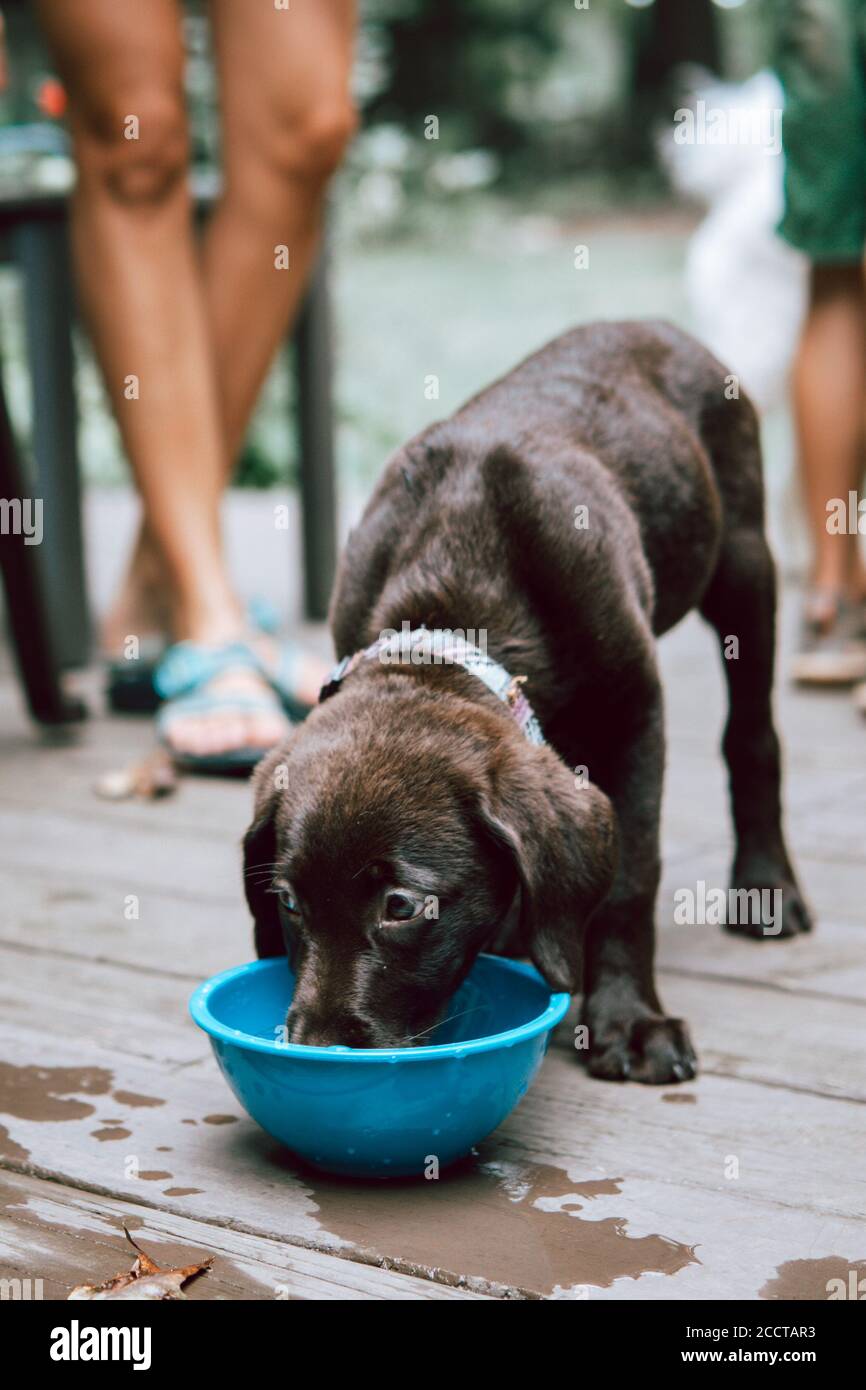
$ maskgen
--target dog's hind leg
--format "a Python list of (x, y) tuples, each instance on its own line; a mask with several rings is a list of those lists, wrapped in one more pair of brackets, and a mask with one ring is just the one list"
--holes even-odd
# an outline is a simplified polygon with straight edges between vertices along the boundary
[(728, 928), (757, 937), (790, 936), (811, 929), (811, 916), (800, 892), (788, 854), (782, 829), (780, 751), (772, 713), (775, 624), (775, 567), (761, 526), (759, 497), (757, 524), (736, 523), (724, 536), (716, 569), (701, 604), (702, 615), (717, 631), (730, 701), (722, 748), (729, 770), (731, 803), (736, 842), (731, 887), (741, 892), (731, 900), (739, 910), (728, 914)]

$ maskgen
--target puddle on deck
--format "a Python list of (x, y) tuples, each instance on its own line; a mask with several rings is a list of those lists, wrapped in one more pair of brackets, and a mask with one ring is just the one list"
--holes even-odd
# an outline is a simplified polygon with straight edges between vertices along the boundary
[(95, 1106), (85, 1101), (68, 1097), (84, 1095), (103, 1096), (110, 1090), (113, 1078), (112, 1073), (105, 1068), (91, 1067), (57, 1067), (19, 1066), (0, 1062), (0, 1113), (29, 1121), (66, 1121), (84, 1118), (95, 1113)]
[[(802, 1300), (817, 1301), (866, 1299), (866, 1260), (851, 1261), (839, 1256), (829, 1256), (821, 1258), (791, 1260), (779, 1266), (774, 1277), (767, 1282), (760, 1291), (758, 1298), (772, 1300)], [(863, 1288), (858, 1288), (863, 1280)]]
[[(0, 1062), (0, 1113), (33, 1122), (59, 1122), (80, 1120), (95, 1114), (96, 1106), (78, 1096), (104, 1096), (111, 1091), (114, 1076), (108, 1069), (94, 1068), (16, 1066)], [(100, 1127), (89, 1132), (89, 1137), (101, 1143), (117, 1142), (132, 1138), (132, 1131), (120, 1119), (106, 1117), (100, 1123)], [(131, 1108), (153, 1108), (166, 1104), (161, 1098), (123, 1090), (112, 1091), (113, 1099)], [(0, 1125), (0, 1158), (24, 1160), (30, 1157), (30, 1151), (13, 1138), (5, 1126)], [(138, 1178), (146, 1182), (170, 1181), (175, 1175), (167, 1170), (154, 1168), (139, 1171)], [(165, 1190), (164, 1195), (175, 1197), (198, 1195), (203, 1189), (191, 1186), (176, 1186)], [(210, 1116), (211, 1123), (224, 1123), (236, 1117)], [(171, 1146), (159, 1145), (156, 1152), (172, 1152)]]
[(623, 1179), (603, 1179), (574, 1182), (555, 1166), (514, 1164), (478, 1159), (454, 1166), (435, 1180), (362, 1181), (335, 1178), (305, 1170), (297, 1174), (318, 1205), (318, 1219), (327, 1231), (362, 1248), (405, 1261), (420, 1271), (439, 1268), (546, 1295), (592, 1286), (606, 1288), (619, 1278), (636, 1279), (649, 1272), (668, 1276), (697, 1261), (694, 1248), (657, 1234), (630, 1236), (625, 1217), (584, 1218), (594, 1199), (619, 1195)]
[[(317, 1220), (329, 1234), (422, 1271), (441, 1269), (544, 1295), (589, 1287), (609, 1288), (616, 1279), (637, 1279), (646, 1274), (671, 1275), (698, 1261), (694, 1248), (660, 1234), (630, 1235), (626, 1218), (615, 1215), (592, 1218), (588, 1210), (598, 1198), (609, 1202), (620, 1194), (622, 1179), (604, 1178), (574, 1182), (558, 1167), (497, 1161), (486, 1154), (450, 1169), (433, 1181), (363, 1182), (333, 1178), (296, 1167), (284, 1152), (275, 1161), (291, 1168), (317, 1205)], [(109, 1095), (126, 1106), (148, 1108), (165, 1104), (160, 1098), (112, 1089), (113, 1075), (105, 1068), (14, 1066), (0, 1063), (0, 1112), (31, 1121), (77, 1120), (96, 1113), (88, 1098)], [(104, 1128), (91, 1133), (101, 1143), (127, 1137), (123, 1127), (103, 1121)], [(0, 1151), (12, 1157), (26, 1157), (26, 1152), (0, 1129)], [(199, 1122), (211, 1126), (230, 1126), (238, 1120), (236, 1115), (210, 1113)], [(171, 1181), (173, 1174), (161, 1168), (138, 1172), (144, 1182)], [(196, 1194), (196, 1188), (176, 1186), (164, 1194), (176, 1197)]]
[(113, 1093), (113, 1098), (123, 1105), (134, 1108), (149, 1108), (161, 1106), (166, 1103), (163, 1099), (124, 1090), (118, 1090)]

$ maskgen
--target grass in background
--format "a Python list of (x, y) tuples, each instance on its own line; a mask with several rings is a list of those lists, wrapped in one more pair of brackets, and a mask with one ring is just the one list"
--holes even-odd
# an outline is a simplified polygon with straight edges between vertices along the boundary
[[(687, 229), (671, 218), (597, 216), (581, 221), (578, 202), (569, 220), (487, 199), (475, 206), (437, 211), (426, 230), (382, 245), (354, 244), (338, 236), (334, 260), (339, 356), (340, 462), (347, 479), (369, 486), (390, 450), (431, 421), (449, 414), (465, 399), (554, 336), (579, 323), (598, 318), (662, 316), (686, 322), (680, 271)], [(589, 247), (590, 269), (574, 268), (574, 247), (580, 243)], [(439, 400), (425, 398), (425, 379), (434, 374), (439, 380)]]

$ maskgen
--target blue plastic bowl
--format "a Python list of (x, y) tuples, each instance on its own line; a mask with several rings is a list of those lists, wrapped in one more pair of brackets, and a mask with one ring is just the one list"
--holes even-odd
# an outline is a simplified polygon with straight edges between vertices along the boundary
[(445, 1012), (452, 1017), (431, 1034), (432, 1045), (399, 1049), (363, 1049), (306, 1046), (278, 1041), (295, 983), (284, 958), (258, 961), (220, 973), (196, 989), (189, 1004), (193, 1020), (207, 1033), (222, 1072), (242, 1106), (269, 1133), (308, 1162), (328, 1172), (378, 1177), (422, 1175), (435, 1156), (441, 1168), (461, 1157), (499, 1125), (525, 1093), (541, 1064), (553, 1028), (561, 1021), (570, 1003), (568, 994), (552, 993), (532, 966), (491, 956), (481, 956)]

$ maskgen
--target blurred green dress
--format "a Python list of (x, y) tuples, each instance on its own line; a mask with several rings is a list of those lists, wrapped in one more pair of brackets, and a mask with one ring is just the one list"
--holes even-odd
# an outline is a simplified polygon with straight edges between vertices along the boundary
[(866, 0), (773, 0), (774, 64), (785, 91), (785, 108), (782, 124), (785, 165), (785, 211), (778, 230), (787, 241), (818, 263), (846, 263), (861, 261), (866, 245)]

